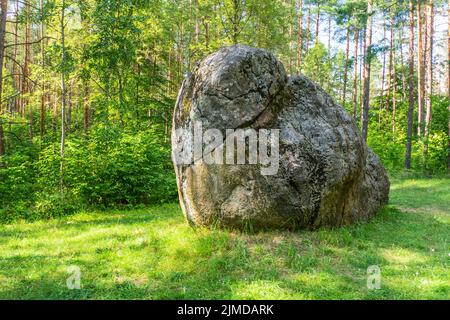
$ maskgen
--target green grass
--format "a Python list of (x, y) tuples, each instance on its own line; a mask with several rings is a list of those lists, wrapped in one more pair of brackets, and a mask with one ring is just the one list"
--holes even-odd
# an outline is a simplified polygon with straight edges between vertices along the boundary
[[(22, 222), (0, 226), (0, 299), (450, 299), (450, 179), (395, 180), (392, 187), (390, 204), (370, 223), (333, 230), (287, 232), (275, 231), (250, 234), (220, 230), (193, 230), (185, 222), (178, 206), (174, 204), (133, 211), (89, 212), (58, 220), (33, 222)], [(366, 284), (367, 266), (377, 265), (382, 269), (381, 290), (368, 290)], [(74, 265), (81, 269), (81, 290), (69, 290), (66, 285), (67, 268)]]

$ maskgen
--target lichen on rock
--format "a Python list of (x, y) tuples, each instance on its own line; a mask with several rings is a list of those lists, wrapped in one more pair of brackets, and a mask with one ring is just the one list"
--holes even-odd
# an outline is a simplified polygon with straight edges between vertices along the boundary
[(180, 140), (192, 138), (188, 135), (179, 136), (177, 129), (191, 132), (196, 121), (201, 122), (204, 130), (211, 129), (225, 130), (242, 128), (263, 129), (279, 129), (279, 168), (275, 175), (261, 175), (261, 164), (209, 164), (202, 162), (187, 164), (175, 163), (180, 203), (185, 216), (191, 224), (205, 226), (217, 223), (224, 226), (241, 227), (249, 224), (257, 228), (315, 228), (323, 226), (339, 226), (366, 220), (375, 215), (388, 201), (389, 181), (386, 172), (379, 159), (366, 145), (352, 117), (323, 90), (313, 82), (302, 75), (288, 77), (282, 64), (271, 54), (264, 50), (241, 45), (237, 45), (221, 49), (200, 61), (185, 80), (179, 94), (174, 113), (172, 139), (173, 148)]

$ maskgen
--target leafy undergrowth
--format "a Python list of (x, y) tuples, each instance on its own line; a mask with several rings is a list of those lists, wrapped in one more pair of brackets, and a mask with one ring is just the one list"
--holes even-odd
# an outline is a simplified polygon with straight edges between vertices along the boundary
[[(0, 226), (0, 299), (11, 299), (450, 299), (450, 179), (395, 180), (392, 187), (390, 204), (374, 219), (366, 224), (330, 230), (287, 232), (276, 231), (247, 234), (222, 230), (193, 230), (185, 222), (178, 206), (174, 204), (133, 211), (87, 212), (58, 220), (18, 223)], [(377, 265), (381, 270), (381, 289), (372, 291), (367, 288), (367, 267)], [(81, 290), (68, 290), (66, 283), (69, 266), (78, 266), (81, 272)]]

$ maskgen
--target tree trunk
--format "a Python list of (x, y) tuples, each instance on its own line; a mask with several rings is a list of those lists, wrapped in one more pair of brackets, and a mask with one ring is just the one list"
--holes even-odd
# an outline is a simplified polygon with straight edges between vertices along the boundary
[[(14, 108), (10, 108), (10, 114), (12, 114), (12, 109), (14, 109), (14, 112), (19, 112), (20, 105), (21, 83), (21, 79), (19, 73), (18, 71), (17, 73), (17, 64), (13, 62), (13, 84), (14, 88), (19, 94), (18, 98), (14, 98)], [(18, 46), (18, 41), (19, 19), (19, 1), (21, 0), (16, 0), (15, 5), (15, 12), (14, 35), (14, 39), (13, 60), (17, 62)]]
[(25, 39), (24, 48), (25, 52), (24, 56), (23, 75), (22, 80), (23, 86), (22, 84), (23, 94), (25, 95), (24, 99), (24, 103), (23, 107), (25, 113), (25, 108), (28, 108), (29, 118), (29, 138), (31, 142), (33, 139), (33, 121), (34, 123), (33, 114), (33, 110), (32, 106), (29, 102), (29, 96), (30, 91), (29, 78), (30, 72), (29, 67), (31, 54), (30, 49), (31, 34), (30, 29), (31, 29), (30, 16), (30, 5), (29, 1), (24, 1), (25, 19)]
[(302, 48), (303, 44), (302, 29), (303, 22), (302, 7), (302, 0), (297, 0), (298, 11), (297, 16), (298, 21), (297, 40), (297, 71), (301, 73), (302, 55)]
[[(45, 133), (45, 122), (46, 100), (46, 84), (45, 80), (43, 80), (42, 85), (41, 103), (40, 110), (40, 134), (41, 138), (43, 138)], [(41, 23), (41, 37), (43, 40), (41, 42), (41, 65), (44, 71), (45, 65), (45, 42), (44, 38), (45, 34), (45, 28), (43, 20)], [(43, 0), (40, 0), (40, 9), (42, 17), (43, 17), (44, 11), (44, 7)]]
[[(3, 68), (5, 48), (6, 21), (7, 19), (7, 1), (2, 0), (1, 3), (0, 29), (0, 157), (5, 155), (5, 143), (3, 126), (2, 121), (2, 114), (3, 110), (2, 105), (2, 101), (3, 79)], [(1, 158), (0, 161), (1, 164)]]
[[(327, 51), (327, 55), (329, 62), (331, 59), (331, 15), (329, 15), (328, 18), (328, 38)], [(329, 74), (327, 77), (327, 89), (330, 93), (331, 89), (331, 78)]]
[[(82, 80), (82, 92), (83, 100), (82, 98), (83, 108), (83, 121), (84, 133), (87, 138), (89, 134), (90, 122), (90, 109), (89, 100), (90, 94), (89, 81), (89, 77), (84, 77)], [(88, 15), (83, 12), (82, 11), (80, 15), (81, 17), (81, 23), (82, 27), (85, 32), (89, 32), (90, 28), (89, 24)], [(87, 49), (85, 44), (84, 46), (83, 44), (83, 51)]]
[(90, 91), (88, 83), (88, 80), (84, 80), (83, 83), (84, 92), (83, 107), (83, 116), (84, 132), (87, 137), (89, 133), (90, 121), (90, 112), (89, 101)]
[(349, 32), (350, 28), (351, 27), (347, 26), (346, 37), (346, 43), (345, 60), (344, 71), (343, 88), (342, 99), (342, 103), (345, 104), (346, 100), (346, 94), (348, 75), (348, 68), (349, 52), (349, 48), (350, 36)]
[[(448, 53), (447, 60), (447, 88), (448, 92), (447, 95), (450, 100), (450, 0), (448, 2), (448, 48), (447, 55)], [(448, 169), (450, 172), (450, 116), (448, 119)], [(449, 113), (450, 115), (450, 104), (448, 108)]]
[(389, 59), (388, 74), (389, 72), (388, 79), (388, 83), (387, 104), (387, 110), (390, 110), (392, 105), (391, 101), (392, 97), (392, 88), (393, 82), (395, 86), (395, 79), (393, 79), (392, 74), (394, 68), (395, 70), (394, 51), (394, 39), (395, 35), (394, 30), (395, 30), (394, 17), (395, 12), (391, 12), (390, 23), (390, 42)]
[(356, 121), (357, 105), (357, 99), (358, 91), (357, 87), (358, 79), (358, 51), (359, 33), (359, 29), (356, 28), (354, 32), (354, 60), (353, 81), (353, 117)]
[(306, 53), (309, 49), (309, 43), (310, 39), (309, 38), (311, 34), (311, 10), (309, 6), (308, 8), (307, 25), (307, 32), (308, 38), (306, 42)]
[[(396, 104), (397, 85), (396, 62), (396, 50), (395, 31), (394, 33), (395, 25), (395, 21), (396, 7), (394, 6), (391, 10), (391, 15), (390, 20), (391, 18), (390, 43), (390, 71), (389, 69), (390, 74), (389, 79), (390, 77), (390, 86), (389, 90), (392, 91), (392, 130), (393, 136), (395, 139), (396, 123), (396, 117), (397, 109), (396, 111), (397, 102)], [(401, 39), (398, 40), (401, 42)], [(389, 96), (388, 99), (389, 102)]]
[[(382, 63), (381, 74), (381, 83), (380, 102), (379, 113), (378, 117), (379, 123), (381, 120), (381, 111), (384, 107), (384, 88), (385, 76), (386, 58), (386, 54), (384, 49), (383, 51)], [(386, 38), (386, 26), (387, 25), (383, 24), (383, 43)]]
[(65, 148), (65, 119), (66, 101), (65, 64), (66, 60), (65, 43), (65, 0), (62, 0), (61, 9), (60, 25), (61, 39), (61, 62), (62, 66), (61, 70), (61, 132), (60, 155), (60, 190), (62, 197), (64, 194), (64, 170)]
[(398, 44), (400, 56), (399, 63), (400, 61), (400, 69), (402, 70), (401, 74), (402, 80), (402, 96), (405, 101), (407, 96), (406, 91), (406, 84), (407, 80), (406, 79), (406, 75), (404, 66), (403, 51), (403, 31), (402, 33), (403, 28), (403, 24), (402, 23), (398, 29), (399, 33), (399, 39)]
[(202, 21), (203, 26), (205, 31), (205, 47), (208, 48), (209, 44), (209, 24), (207, 20), (209, 18), (206, 16)]
[(320, 5), (318, 5), (316, 19), (316, 23), (315, 38), (315, 42), (317, 45), (318, 41), (319, 33), (320, 15)]
[[(448, 90), (447, 94), (450, 99), (450, 0), (448, 0), (448, 29), (447, 34), (448, 32), (447, 46), (448, 44), (447, 53), (447, 90)], [(449, 124), (449, 131), (450, 129), (450, 122)], [(449, 149), (450, 151), (450, 147), (449, 145)]]
[(200, 31), (200, 24), (198, 14), (198, 2), (199, 1), (195, 0), (190, 4), (194, 6), (193, 7), (195, 20), (195, 43), (197, 44), (199, 43)]
[[(286, 5), (289, 6), (289, 14), (288, 19), (290, 23), (289, 22), (288, 35), (289, 42), (288, 40), (289, 48), (289, 52), (292, 52), (293, 50), (292, 42), (293, 34), (293, 23), (292, 25), (293, 20), (292, 7), (290, 2), (286, 0)], [(293, 63), (292, 54), (289, 54), (288, 60), (288, 64), (289, 74), (293, 75)]]
[(414, 75), (414, 11), (413, 0), (409, 0), (409, 58), (408, 56), (409, 64), (409, 106), (408, 110), (407, 131), (407, 138), (405, 160), (405, 165), (406, 169), (411, 169), (411, 152), (412, 142), (413, 120), (414, 96), (414, 83), (413, 79)]
[[(397, 102), (396, 98), (397, 92), (397, 88), (396, 57), (396, 49), (395, 38), (394, 38), (393, 42), (392, 51), (392, 63), (393, 67), (392, 72), (392, 131), (394, 139), (395, 139), (396, 124), (397, 108)], [(395, 37), (395, 36), (395, 32), (393, 36)], [(394, 20), (393, 23), (395, 22)]]
[(364, 68), (364, 86), (363, 101), (362, 124), (362, 134), (365, 141), (367, 140), (368, 132), (368, 118), (370, 98), (370, 83), (371, 61), (372, 55), (371, 51), (372, 33), (372, 0), (368, 0), (367, 14), (368, 14), (366, 30), (365, 49), (366, 54)]
[(417, 19), (418, 27), (417, 25), (418, 33), (418, 58), (417, 56), (418, 66), (417, 70), (418, 78), (418, 120), (417, 133), (419, 137), (422, 135), (422, 127), (424, 115), (424, 89), (425, 81), (424, 83), (425, 68), (425, 64), (423, 52), (423, 17), (421, 5), (421, 1), (417, 1)]
[(432, 117), (432, 90), (433, 78), (432, 69), (433, 63), (432, 59), (433, 39), (433, 0), (429, 0), (427, 4), (427, 32), (426, 57), (427, 61), (426, 80), (425, 88), (426, 92), (425, 96), (426, 116), (425, 115), (424, 142), (424, 158), (426, 162), (428, 153), (428, 148), (430, 128)]
[(67, 121), (66, 128), (66, 133), (70, 134), (71, 130), (72, 122), (72, 108), (73, 110), (72, 99), (73, 83), (74, 82), (70, 81), (68, 82), (68, 86), (66, 94), (67, 115), (66, 117)]
[(365, 43), (366, 33), (366, 27), (364, 27), (360, 43), (360, 55), (362, 58), (360, 59), (359, 72), (359, 83), (360, 89), (359, 96), (360, 112), (359, 116), (360, 120), (360, 127), (362, 127), (363, 117), (363, 95), (364, 87), (363, 83), (364, 75), (364, 67), (366, 59)]

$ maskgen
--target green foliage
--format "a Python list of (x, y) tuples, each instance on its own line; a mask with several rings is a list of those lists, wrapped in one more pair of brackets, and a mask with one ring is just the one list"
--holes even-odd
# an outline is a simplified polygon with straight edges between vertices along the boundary
[(50, 143), (39, 152), (34, 149), (24, 148), (22, 153), (18, 153), (5, 157), (5, 165), (0, 168), (0, 193), (1, 221), (8, 221), (18, 218), (31, 219), (57, 217), (80, 210), (85, 206), (107, 207), (116, 206), (133, 206), (143, 204), (151, 204), (172, 201), (176, 198), (176, 190), (174, 174), (170, 158), (170, 149), (161, 141), (165, 140), (152, 128), (138, 132), (128, 132), (115, 128), (100, 126), (92, 129), (89, 139), (83, 138), (71, 138), (66, 147), (66, 156), (64, 162), (64, 193), (60, 194), (60, 156), (58, 143)]
[(57, 192), (51, 193), (40, 191), (36, 192), (35, 200), (28, 211), (28, 215), (20, 217), (27, 220), (50, 219), (55, 218), (59, 218), (73, 213), (78, 212), (83, 209), (83, 202), (76, 195), (71, 192), (68, 192), (63, 195)]
[[(393, 130), (393, 116), (391, 111), (372, 109), (370, 115), (368, 143), (371, 148), (378, 154), (386, 168), (390, 171), (391, 174), (401, 173), (404, 167), (406, 144), (406, 132), (408, 101), (399, 101), (397, 104), (396, 122), (395, 133)], [(431, 129), (428, 144), (428, 152), (426, 160), (423, 153), (424, 143), (424, 137), (418, 137), (414, 134), (414, 140), (412, 146), (412, 170), (418, 173), (434, 175), (438, 175), (447, 173), (448, 142), (448, 125), (447, 120), (449, 116), (448, 107), (448, 98), (440, 96), (433, 96), (433, 115), (431, 125)], [(415, 125), (414, 126), (414, 133), (416, 132), (417, 124), (417, 114), (414, 114)]]
[[(68, 185), (80, 186), (79, 193), (89, 203), (107, 206), (115, 204), (133, 205), (142, 203), (147, 204), (161, 202), (174, 199), (176, 189), (169, 149), (161, 144), (157, 134), (154, 130), (142, 131), (136, 134), (119, 132), (116, 130), (103, 127), (92, 133), (91, 140), (84, 149), (79, 145), (70, 146), (67, 161), (68, 170), (67, 181)], [(78, 159), (83, 159), (82, 163), (78, 163)], [(85, 153), (80, 156), (80, 151)]]
[[(21, 146), (20, 151), (3, 157), (0, 166), (0, 213), (2, 209), (9, 212), (14, 208), (18, 208), (20, 212), (23, 212), (24, 206), (30, 198), (32, 199), (35, 186), (34, 184), (36, 177), (34, 162), (37, 152), (36, 148), (28, 146)], [(9, 214), (0, 214), (0, 217), (4, 215), (11, 215)]]
[(328, 56), (328, 53), (325, 47), (322, 43), (318, 42), (308, 52), (305, 57), (304, 65), (303, 70), (304, 74), (309, 77), (323, 87), (329, 80), (331, 75), (331, 68), (332, 70), (331, 62)]

